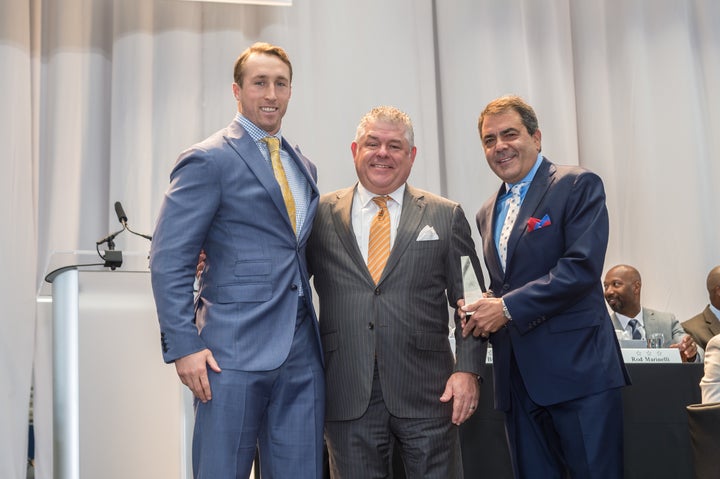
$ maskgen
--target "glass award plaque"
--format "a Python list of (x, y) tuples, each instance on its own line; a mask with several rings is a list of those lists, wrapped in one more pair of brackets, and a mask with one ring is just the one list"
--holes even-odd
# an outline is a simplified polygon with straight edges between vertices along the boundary
[(463, 285), (463, 293), (465, 304), (471, 304), (483, 298), (483, 293), (473, 267), (472, 262), (469, 256), (461, 256), (461, 266)]

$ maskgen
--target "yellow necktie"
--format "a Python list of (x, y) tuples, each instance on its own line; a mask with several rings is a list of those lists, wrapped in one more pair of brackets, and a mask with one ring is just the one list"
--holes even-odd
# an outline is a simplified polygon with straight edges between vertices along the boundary
[(387, 262), (390, 251), (390, 219), (389, 212), (387, 208), (387, 197), (374, 197), (372, 201), (377, 204), (380, 209), (376, 215), (372, 220), (370, 228), (368, 252), (368, 269), (375, 283), (378, 283)]
[(267, 144), (269, 152), (274, 175), (280, 186), (289, 217), (294, 231), (296, 231), (296, 208), (295, 203), (280, 157), (279, 147), (280, 143), (279, 138), (272, 136), (261, 139)]

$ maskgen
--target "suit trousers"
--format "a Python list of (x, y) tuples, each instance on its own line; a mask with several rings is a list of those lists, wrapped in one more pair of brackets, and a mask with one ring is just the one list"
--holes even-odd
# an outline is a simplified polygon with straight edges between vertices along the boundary
[(541, 406), (533, 402), (526, 389), (514, 358), (511, 359), (511, 409), (506, 412), (506, 431), (515, 479), (531, 479), (535, 478), (552, 479), (619, 479), (623, 477), (623, 410), (621, 388), (615, 388), (585, 397), (547, 406)]
[(256, 450), (259, 449), (261, 475), (264, 479), (280, 478), (320, 479), (322, 475), (324, 402), (325, 384), (320, 352), (311, 318), (300, 297), (294, 340), (287, 359), (279, 368), (269, 371), (243, 371), (224, 369), (219, 373), (208, 370), (212, 399), (205, 404), (195, 399), (195, 424), (193, 442), (193, 467), (195, 479), (244, 478), (249, 477)]
[(452, 424), (450, 417), (415, 418), (402, 418), (390, 415), (385, 405), (376, 363), (369, 406), (365, 413), (358, 419), (343, 421), (326, 421), (325, 431), (329, 457), (330, 475), (331, 479), (379, 479), (392, 477), (392, 454), (401, 454), (406, 479), (462, 479), (463, 475), (458, 427)]

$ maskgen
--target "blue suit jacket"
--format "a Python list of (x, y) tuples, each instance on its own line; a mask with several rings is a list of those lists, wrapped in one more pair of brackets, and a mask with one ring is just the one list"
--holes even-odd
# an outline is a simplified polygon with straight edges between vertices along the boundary
[[(297, 238), (293, 232), (280, 189), (271, 169), (253, 140), (237, 122), (233, 121), (229, 126), (181, 154), (171, 174), (171, 183), (163, 201), (153, 238), (150, 261), (152, 284), (160, 325), (164, 361), (169, 362), (205, 348), (210, 349), (221, 368), (251, 371), (271, 370), (280, 366), (287, 357), (293, 338), (297, 313), (298, 287), (302, 286), (308, 306), (315, 320), (305, 256), (305, 248), (318, 203), (315, 166), (283, 139), (283, 147), (298, 165), (311, 185), (312, 193), (305, 222)], [(193, 295), (193, 285), (200, 249), (206, 250), (207, 257), (196, 304)]]
[[(507, 270), (503, 273), (493, 235), (497, 199), (504, 191), (504, 186), (482, 206), (476, 218), (483, 245), (484, 258), (490, 277), (490, 288), (496, 297), (503, 297), (513, 319), (491, 337), (497, 409), (507, 410), (510, 406), (509, 395), (510, 359), (513, 354), (529, 395), (537, 404), (548, 405), (566, 401), (629, 384), (621, 353), (605, 304), (600, 280), (608, 241), (608, 218), (602, 181), (597, 175), (578, 167), (554, 165), (544, 158), (526, 194), (508, 243)], [(549, 215), (550, 224), (530, 232), (527, 223), (531, 217), (540, 219)]]

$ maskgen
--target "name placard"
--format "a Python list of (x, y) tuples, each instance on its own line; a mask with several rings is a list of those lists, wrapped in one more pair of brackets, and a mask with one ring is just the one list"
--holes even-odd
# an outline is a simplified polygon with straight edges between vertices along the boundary
[(624, 362), (628, 364), (641, 363), (646, 363), (650, 364), (655, 363), (664, 363), (662, 364), (678, 363), (682, 362), (680, 355), (679, 349), (675, 348), (661, 348), (657, 349), (645, 348), (638, 349), (632, 348), (623, 348), (622, 351)]
[[(649, 349), (650, 348), (622, 348), (623, 359), (625, 363), (647, 363), (649, 364), (656, 363), (670, 364), (675, 363), (682, 363), (679, 349), (675, 348)], [(493, 352), (492, 347), (488, 345), (486, 356), (486, 364), (493, 364)]]

